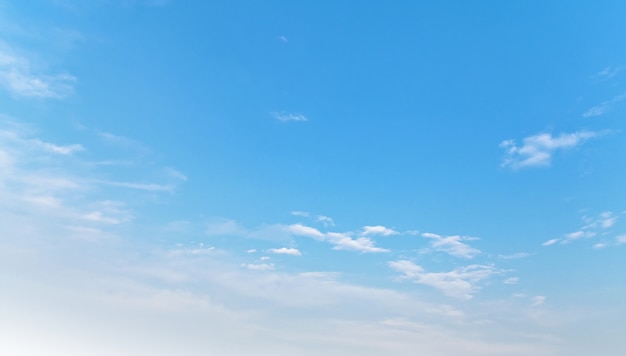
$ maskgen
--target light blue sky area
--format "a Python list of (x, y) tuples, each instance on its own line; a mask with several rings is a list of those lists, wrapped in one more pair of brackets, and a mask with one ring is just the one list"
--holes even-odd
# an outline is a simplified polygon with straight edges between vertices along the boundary
[(621, 355), (626, 345), (623, 336), (626, 314), (626, 139), (626, 2), (589, 3), (529, 1), (361, 2), (102, 0), (0, 1), (0, 335), (0, 353), (15, 355), (471, 355)]

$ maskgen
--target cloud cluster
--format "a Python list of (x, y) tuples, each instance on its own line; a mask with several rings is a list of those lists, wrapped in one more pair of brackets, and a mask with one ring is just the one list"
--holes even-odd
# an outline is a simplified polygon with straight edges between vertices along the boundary
[[(549, 246), (557, 244), (567, 244), (577, 240), (594, 238), (599, 235), (604, 234), (617, 223), (618, 217), (612, 212), (609, 211), (601, 213), (595, 217), (583, 216), (582, 220), (585, 224), (577, 230), (566, 234), (560, 238), (554, 238), (546, 241), (541, 245), (545, 246)], [(608, 246), (610, 244), (603, 242), (594, 245), (595, 248), (603, 248)]]
[(306, 236), (320, 241), (324, 241), (334, 245), (333, 249), (338, 250), (344, 250), (355, 251), (363, 253), (372, 253), (389, 252), (389, 250), (375, 246), (374, 242), (371, 238), (363, 236), (357, 237), (355, 238), (351, 232), (344, 232), (340, 233), (336, 232), (331, 232), (323, 233), (318, 229), (300, 224), (292, 224), (287, 227), (291, 233), (297, 236)]
[(503, 141), (500, 145), (505, 151), (505, 157), (501, 165), (508, 168), (517, 169), (527, 167), (547, 166), (551, 164), (554, 153), (558, 151), (564, 151), (574, 149), (590, 139), (598, 137), (602, 133), (583, 130), (572, 133), (563, 133), (557, 136), (547, 133), (542, 133), (524, 138), (522, 145), (518, 145), (515, 141), (511, 139)]
[(431, 240), (430, 245), (434, 250), (444, 252), (455, 257), (470, 259), (481, 253), (481, 251), (470, 246), (462, 241), (468, 241), (477, 240), (477, 238), (456, 235), (444, 237), (433, 233), (423, 233), (422, 236)]
[(492, 266), (475, 264), (456, 268), (451, 271), (445, 272), (426, 272), (423, 267), (408, 260), (389, 261), (389, 266), (402, 274), (402, 278), (410, 280), (416, 283), (430, 286), (439, 290), (447, 296), (463, 299), (471, 299), (474, 293), (480, 289), (477, 283), (494, 275), (503, 273)]

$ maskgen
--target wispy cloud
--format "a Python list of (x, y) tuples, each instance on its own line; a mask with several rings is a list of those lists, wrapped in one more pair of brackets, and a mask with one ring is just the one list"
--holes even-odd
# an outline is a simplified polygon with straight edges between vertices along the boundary
[(34, 72), (31, 68), (32, 66), (28, 59), (18, 55), (14, 50), (4, 43), (0, 43), (0, 86), (13, 95), (17, 97), (48, 98), (54, 98), (58, 99), (70, 95), (73, 91), (73, 86), (76, 81), (75, 77), (66, 73), (56, 74), (51, 75)]
[(504, 284), (508, 284), (512, 285), (513, 284), (517, 284), (519, 282), (519, 278), (517, 277), (511, 277), (503, 281)]
[(158, 192), (172, 191), (176, 188), (170, 185), (166, 185), (150, 183), (141, 183), (129, 182), (113, 181), (99, 180), (95, 180), (94, 182), (106, 185), (118, 187), (138, 190)]
[(445, 295), (462, 299), (471, 299), (480, 288), (477, 283), (501, 272), (492, 266), (480, 265), (476, 264), (457, 268), (448, 272), (426, 272), (423, 267), (407, 260), (389, 261), (389, 266), (393, 269), (401, 273), (403, 278), (410, 280), (416, 283), (430, 286), (439, 290)]
[(471, 259), (482, 252), (479, 250), (474, 248), (461, 241), (470, 241), (477, 240), (477, 238), (456, 235), (444, 237), (433, 233), (423, 233), (422, 236), (431, 240), (430, 245), (434, 250), (444, 252), (456, 257)]
[(523, 252), (519, 252), (517, 253), (516, 253), (508, 255), (498, 255), (498, 258), (506, 260), (517, 259), (525, 258), (532, 255), (529, 253)]
[(603, 80), (610, 79), (616, 76), (626, 68), (625, 66), (610, 66), (603, 69), (597, 73), (592, 76), (593, 79), (598, 79)]
[(546, 299), (546, 297), (544, 296), (534, 296), (532, 299), (532, 305), (533, 307), (537, 307), (542, 305), (545, 303)]
[(278, 112), (273, 112), (272, 114), (274, 118), (280, 121), (286, 122), (289, 121), (304, 122), (309, 121), (307, 117), (306, 117), (302, 114), (298, 113)]
[(582, 114), (583, 117), (591, 117), (600, 116), (605, 114), (611, 110), (615, 105), (621, 102), (626, 99), (626, 93), (618, 95), (609, 100), (605, 101), (598, 105), (592, 107)]
[(571, 150), (588, 140), (600, 136), (602, 133), (583, 130), (572, 133), (563, 133), (557, 136), (547, 133), (543, 133), (527, 137), (523, 139), (523, 143), (520, 147), (515, 141), (511, 139), (503, 141), (500, 145), (505, 151), (505, 158), (500, 166), (515, 169), (527, 167), (549, 166), (551, 164), (553, 155), (557, 151)]
[(323, 215), (315, 215), (305, 211), (293, 211), (290, 213), (294, 216), (309, 218), (314, 221), (322, 223), (325, 227), (328, 227), (335, 226), (334, 220), (330, 217)]
[[(595, 217), (583, 216), (582, 220), (585, 224), (577, 230), (563, 235), (561, 238), (555, 238), (545, 241), (541, 246), (550, 246), (558, 243), (563, 244), (567, 244), (574, 241), (582, 239), (589, 239), (597, 236), (605, 231), (615, 225), (618, 220), (618, 216), (611, 212), (607, 211), (602, 213)], [(602, 248), (608, 246), (606, 243), (598, 243), (593, 247), (598, 248)]]

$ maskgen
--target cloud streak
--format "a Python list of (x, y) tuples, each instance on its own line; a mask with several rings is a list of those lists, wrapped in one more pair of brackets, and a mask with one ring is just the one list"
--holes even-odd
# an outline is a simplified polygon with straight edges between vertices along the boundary
[(598, 105), (592, 107), (582, 114), (583, 117), (592, 117), (599, 116), (603, 115), (607, 113), (617, 104), (621, 102), (626, 99), (626, 93), (618, 95), (609, 100), (605, 101)]
[(56, 74), (52, 75), (48, 74), (42, 74), (33, 72), (30, 62), (25, 58), (18, 55), (10, 48), (6, 44), (0, 43), (0, 86), (15, 97), (46, 98), (60, 99), (70, 95), (73, 91), (73, 86), (76, 81), (75, 77), (66, 73)]
[(274, 113), (273, 111), (272, 116), (276, 119), (283, 122), (304, 122), (309, 121), (307, 117), (299, 113), (276, 112), (275, 111)]

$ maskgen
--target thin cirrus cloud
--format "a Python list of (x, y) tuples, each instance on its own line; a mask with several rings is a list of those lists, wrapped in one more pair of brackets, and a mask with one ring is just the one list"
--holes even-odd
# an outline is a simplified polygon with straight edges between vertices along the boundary
[(31, 63), (26, 59), (16, 54), (14, 50), (10, 48), (5, 43), (0, 43), (0, 87), (16, 97), (47, 98), (61, 99), (69, 95), (73, 92), (73, 86), (76, 81), (75, 77), (66, 73), (56, 74), (52, 75), (48, 74), (42, 74), (33, 72)]
[(460, 299), (471, 299), (476, 292), (480, 289), (479, 282), (487, 279), (494, 275), (502, 273), (503, 272), (492, 266), (475, 264), (456, 268), (451, 271), (445, 272), (426, 272), (423, 267), (407, 260), (389, 261), (389, 267), (396, 271), (401, 273), (401, 278), (410, 280), (412, 282), (429, 286), (441, 291), (444, 295)]
[(434, 250), (444, 252), (450, 255), (461, 258), (470, 259), (481, 253), (481, 251), (470, 246), (462, 241), (468, 241), (479, 240), (476, 238), (456, 235), (444, 237), (433, 233), (423, 233), (422, 236), (431, 240), (430, 245)]
[(530, 167), (550, 166), (554, 153), (558, 151), (564, 151), (573, 149), (579, 146), (588, 140), (599, 136), (603, 133), (583, 130), (572, 133), (563, 133), (557, 136), (547, 133), (542, 133), (524, 138), (522, 144), (518, 145), (515, 140), (509, 139), (501, 142), (500, 147), (505, 150), (505, 158), (500, 166), (515, 169)]
[[(589, 239), (602, 235), (609, 229), (613, 227), (620, 219), (612, 211), (607, 211), (601, 213), (594, 217), (586, 216), (582, 218), (584, 225), (575, 231), (564, 234), (563, 237), (550, 239), (541, 244), (543, 246), (551, 246), (557, 244), (567, 244), (578, 240)], [(594, 245), (595, 248), (603, 248), (608, 246), (609, 244), (601, 242)]]
[(592, 117), (599, 116), (603, 115), (607, 113), (617, 104), (621, 102), (626, 99), (626, 93), (621, 94), (614, 97), (609, 100), (603, 102), (598, 105), (592, 107), (586, 111), (581, 115), (584, 117)]
[(272, 116), (276, 119), (283, 122), (304, 122), (309, 121), (307, 117), (302, 114), (298, 113), (278, 112), (274, 112), (273, 111)]

